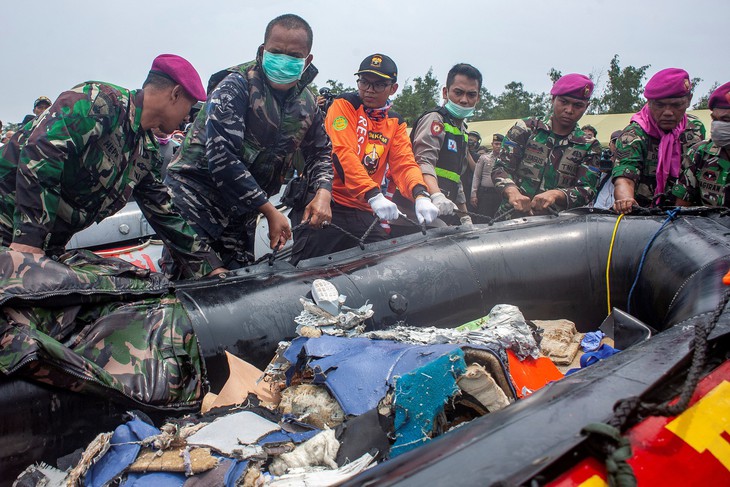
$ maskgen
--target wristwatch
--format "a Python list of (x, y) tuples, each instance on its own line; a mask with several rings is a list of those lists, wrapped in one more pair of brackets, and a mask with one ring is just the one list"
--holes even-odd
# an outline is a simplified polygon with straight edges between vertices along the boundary
[(431, 196), (426, 189), (421, 187), (415, 190), (413, 195), (414, 201), (417, 197), (421, 196), (424, 196), (430, 199)]

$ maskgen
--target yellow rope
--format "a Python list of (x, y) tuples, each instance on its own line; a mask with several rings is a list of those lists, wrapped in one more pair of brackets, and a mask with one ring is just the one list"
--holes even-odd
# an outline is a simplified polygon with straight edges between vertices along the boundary
[(610, 267), (613, 249), (618, 227), (620, 222), (624, 215), (625, 214), (620, 214), (617, 219), (614, 227), (610, 245), (609, 249), (607, 262), (606, 269), (606, 275), (607, 297), (608, 314), (610, 314), (612, 310), (611, 304), (610, 287), (610, 280), (609, 276), (610, 272)]

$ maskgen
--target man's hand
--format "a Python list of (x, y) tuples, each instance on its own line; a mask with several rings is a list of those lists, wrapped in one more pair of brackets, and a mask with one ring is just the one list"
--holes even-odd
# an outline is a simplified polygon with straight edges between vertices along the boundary
[(634, 198), (626, 198), (628, 199), (615, 200), (614, 202), (613, 209), (618, 213), (626, 214), (631, 213), (634, 206), (638, 206), (638, 204)]
[(10, 243), (12, 244), (8, 247), (12, 250), (20, 252), (36, 254), (44, 255), (45, 253), (41, 248), (19, 243)]
[(509, 204), (514, 207), (514, 209), (520, 212), (525, 213), (532, 214), (531, 207), (531, 201), (529, 197), (522, 194), (516, 186), (509, 186), (504, 190), (504, 194), (507, 196)]
[(378, 193), (377, 195), (369, 199), (368, 202), (374, 212), (381, 220), (392, 221), (396, 221), (399, 215), (397, 205), (384, 197), (383, 193)]
[(218, 267), (220, 268), (217, 268), (212, 271), (204, 276), (205, 277), (211, 277), (228, 272), (228, 269), (227, 269), (223, 267)]
[(565, 202), (565, 193), (558, 190), (548, 190), (535, 196), (531, 203), (531, 207), (534, 212), (542, 213), (546, 212), (551, 205), (562, 202)]
[(269, 229), (270, 249), (281, 249), (292, 236), (292, 232), (288, 218), (281, 213), (277, 211), (273, 214), (266, 216), (268, 223)]
[(458, 209), (456, 205), (450, 200), (441, 192), (437, 192), (431, 195), (431, 201), (438, 209), (440, 216), (449, 215), (453, 214), (454, 210)]
[(280, 249), (285, 245), (286, 241), (290, 239), (292, 235), (290, 224), (288, 218), (278, 211), (270, 202), (267, 202), (260, 207), (259, 206), (259, 211), (266, 217), (269, 229), (270, 249)]
[(471, 205), (475, 208), (479, 207), (478, 206), (478, 198), (476, 194), (473, 194), (470, 199)]
[(614, 211), (624, 214), (631, 213), (633, 206), (638, 205), (634, 197), (635, 195), (635, 184), (633, 180), (625, 177), (617, 177), (614, 182), (614, 203), (613, 207)]
[(437, 207), (432, 203), (430, 199), (425, 196), (418, 196), (415, 201), (415, 212), (419, 223), (423, 224), (424, 223), (429, 224), (438, 217), (439, 211)]
[(316, 228), (320, 228), (332, 221), (331, 204), (331, 192), (325, 189), (319, 189), (316, 193), (313, 199), (306, 207), (303, 214), (302, 223), (308, 220), (310, 227)]

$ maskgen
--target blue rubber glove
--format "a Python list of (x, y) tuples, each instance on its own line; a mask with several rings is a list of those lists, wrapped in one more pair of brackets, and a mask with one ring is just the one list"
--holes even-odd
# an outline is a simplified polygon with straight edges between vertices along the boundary
[(591, 352), (596, 350), (599, 348), (601, 340), (606, 335), (601, 331), (599, 330), (594, 332), (587, 332), (582, 340), (580, 344), (584, 352)]

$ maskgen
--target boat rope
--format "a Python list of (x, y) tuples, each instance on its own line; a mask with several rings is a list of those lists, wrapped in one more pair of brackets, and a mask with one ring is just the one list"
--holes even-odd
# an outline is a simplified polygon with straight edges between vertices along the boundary
[(600, 444), (605, 461), (608, 485), (612, 487), (636, 487), (637, 481), (632, 466), (626, 461), (632, 457), (632, 452), (630, 440), (622, 435), (620, 429), (605, 423), (591, 423), (582, 429), (580, 433), (604, 440)]
[[(364, 243), (369, 235), (380, 221), (380, 219), (376, 214), (372, 223), (361, 237), (357, 236), (345, 229), (332, 222), (328, 222), (323, 225), (336, 229), (357, 242), (361, 250), (365, 249)], [(515, 210), (512, 206), (506, 210), (497, 214), (493, 217), (472, 212), (464, 212), (459, 210), (455, 210), (456, 213), (484, 219), (487, 223), (490, 226), (502, 219), (507, 219)], [(267, 260), (271, 267), (276, 259), (278, 249), (274, 249), (271, 253), (266, 254), (250, 264), (255, 265)], [(398, 216), (421, 230), (422, 234), (426, 236), (426, 225), (417, 222), (411, 219), (401, 212)], [(292, 228), (292, 233), (297, 230), (309, 224), (309, 219), (297, 225)], [(550, 206), (547, 211), (554, 216), (558, 215), (560, 211)]]
[(607, 299), (607, 303), (608, 313), (610, 316), (612, 309), (611, 303), (610, 286), (610, 268), (615, 239), (617, 232), (619, 224), (624, 215), (625, 214), (620, 214), (617, 219), (614, 227), (610, 243), (606, 266), (606, 279)]
[(667, 216), (666, 218), (659, 228), (651, 238), (644, 249), (639, 264), (636, 275), (629, 293), (627, 301), (627, 312), (631, 315), (631, 305), (633, 293), (639, 280), (640, 275), (644, 265), (646, 257), (651, 246), (660, 233), (667, 225), (669, 223), (675, 220), (678, 216), (681, 209), (679, 206), (670, 210), (666, 211)]
[(488, 226), (492, 226), (495, 223), (503, 219), (507, 220), (506, 219), (516, 210), (512, 207), (511, 207), (501, 212), (498, 212), (495, 216), (491, 217), (487, 215), (481, 214), (475, 212), (467, 211), (455, 210), (455, 213), (462, 215), (466, 215), (484, 220)]
[(597, 443), (595, 445), (605, 457), (609, 486), (635, 486), (636, 482), (631, 467), (626, 460), (632, 456), (628, 438), (623, 437), (622, 433), (640, 419), (650, 416), (661, 416), (670, 417), (678, 415), (687, 409), (704, 372), (707, 361), (709, 348), (708, 337), (717, 324), (730, 299), (730, 287), (726, 287), (723, 295), (708, 321), (704, 323), (697, 323), (694, 328), (694, 338), (690, 346), (692, 353), (691, 364), (677, 400), (671, 398), (661, 403), (647, 403), (637, 396), (622, 399), (615, 404), (613, 416), (605, 423), (592, 423), (583, 428), (581, 432)]

